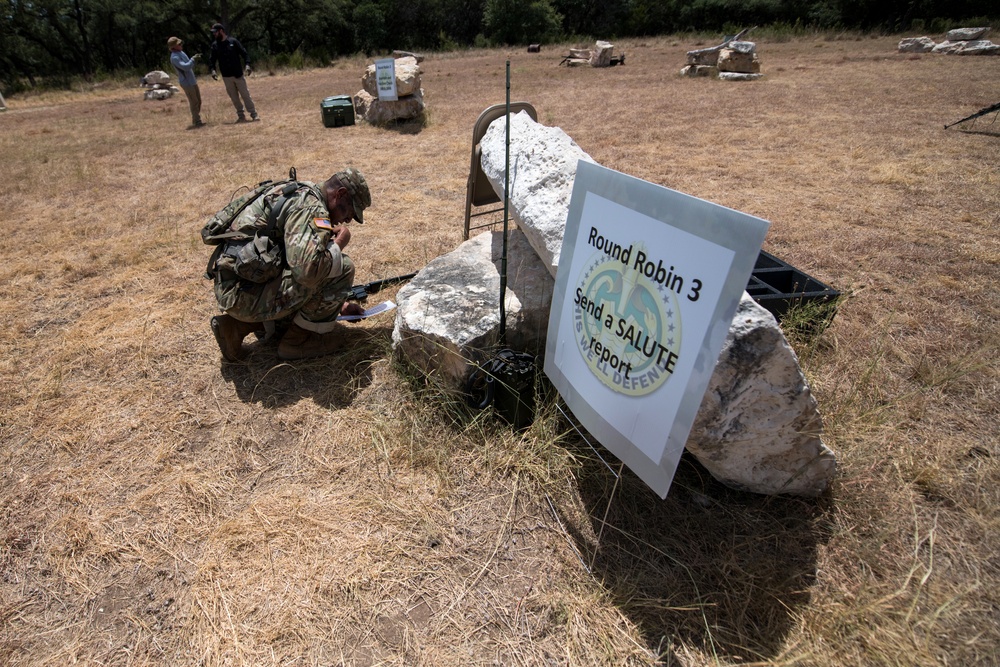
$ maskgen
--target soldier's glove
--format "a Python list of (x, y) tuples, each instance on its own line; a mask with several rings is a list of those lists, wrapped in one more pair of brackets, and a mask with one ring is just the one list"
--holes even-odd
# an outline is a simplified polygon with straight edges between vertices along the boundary
[(252, 74), (252, 69), (250, 65), (248, 63), (245, 67), (245, 73), (248, 75)]
[(210, 74), (213, 80), (218, 81), (218, 76), (215, 70), (214, 69), (210, 71)]

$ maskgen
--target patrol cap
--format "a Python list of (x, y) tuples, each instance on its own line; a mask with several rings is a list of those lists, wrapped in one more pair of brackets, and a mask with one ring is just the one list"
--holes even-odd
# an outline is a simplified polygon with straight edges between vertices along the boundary
[(184, 43), (181, 39), (175, 36), (173, 36), (167, 39), (167, 47), (172, 48), (176, 46), (180, 46)]
[(354, 211), (354, 218), (359, 224), (363, 224), (363, 210), (371, 205), (371, 198), (369, 188), (365, 179), (361, 172), (353, 167), (350, 167), (333, 175), (348, 191), (351, 197)]

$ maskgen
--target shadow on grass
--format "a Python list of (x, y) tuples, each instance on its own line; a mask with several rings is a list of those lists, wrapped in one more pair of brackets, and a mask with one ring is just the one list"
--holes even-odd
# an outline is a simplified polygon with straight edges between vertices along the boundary
[(959, 129), (958, 131), (964, 134), (980, 135), (985, 136), (996, 137), (1000, 137), (1000, 125), (995, 129), (981, 130), (971, 129), (965, 130)]
[(422, 116), (411, 119), (399, 119), (379, 125), (384, 130), (395, 132), (402, 135), (417, 135), (423, 130), (426, 124), (426, 119)]
[(823, 509), (828, 501), (765, 496), (734, 491), (715, 481), (692, 456), (684, 454), (667, 498), (662, 500), (628, 469), (623, 469), (616, 488), (614, 474), (597, 461), (579, 472), (579, 488), (598, 543), (580, 544), (592, 570), (643, 635), (647, 646), (667, 664), (678, 664), (669, 647), (680, 645), (695, 647), (724, 662), (768, 660), (778, 654), (795, 621), (795, 610), (809, 602), (808, 589), (815, 579), (817, 545), (823, 540)]
[(304, 397), (310, 397), (320, 406), (336, 409), (350, 406), (359, 392), (372, 382), (372, 364), (385, 357), (390, 344), (391, 328), (361, 329), (344, 324), (340, 331), (346, 343), (341, 351), (318, 358), (293, 361), (283, 361), (277, 358), (277, 342), (259, 342), (248, 345), (250, 353), (245, 362), (235, 363), (221, 362), (221, 373), (226, 382), (231, 382), (240, 400), (269, 408), (275, 408), (293, 404)]

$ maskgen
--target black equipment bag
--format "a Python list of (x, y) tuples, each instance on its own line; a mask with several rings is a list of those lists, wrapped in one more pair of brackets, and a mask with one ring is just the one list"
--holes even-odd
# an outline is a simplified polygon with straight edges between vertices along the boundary
[(484, 409), (492, 404), (496, 413), (517, 429), (527, 428), (534, 420), (536, 363), (534, 355), (505, 348), (500, 350), (489, 360), (477, 368), (469, 378), (467, 388), (473, 408)]

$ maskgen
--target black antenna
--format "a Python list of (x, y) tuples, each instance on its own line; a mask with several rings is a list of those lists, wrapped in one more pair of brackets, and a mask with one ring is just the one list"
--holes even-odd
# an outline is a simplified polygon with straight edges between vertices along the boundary
[(510, 62), (508, 57), (506, 64), (506, 96), (505, 117), (506, 121), (505, 130), (505, 172), (503, 205), (503, 231), (500, 279), (500, 311), (499, 334), (499, 347), (506, 347), (506, 323), (505, 296), (507, 280), (507, 259), (508, 211), (510, 167)]
[[(957, 124), (976, 119), (989, 113), (996, 112), (1000, 115), (1000, 102), (991, 106), (984, 108), (979, 111), (964, 118), (944, 126), (945, 130)], [(995, 122), (996, 118), (995, 116), (993, 122)], [(509, 81), (508, 86), (509, 88)]]

